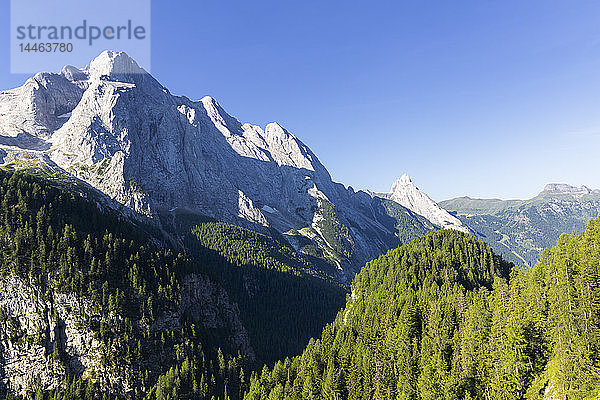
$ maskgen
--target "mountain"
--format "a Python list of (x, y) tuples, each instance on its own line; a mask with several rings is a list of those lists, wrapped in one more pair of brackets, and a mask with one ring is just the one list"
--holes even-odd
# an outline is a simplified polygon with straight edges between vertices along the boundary
[(436, 203), (424, 193), (417, 188), (407, 174), (405, 174), (393, 183), (390, 194), (384, 194), (381, 196), (399, 204), (417, 214), (425, 218), (434, 225), (439, 228), (446, 229), (453, 229), (469, 233), (469, 229), (458, 219), (450, 214)]
[[(89, 184), (135, 213), (160, 221), (159, 215), (184, 210), (265, 233), (276, 231), (299, 251), (325, 259), (337, 268), (338, 279), (348, 282), (364, 263), (401, 244), (399, 231), (412, 232), (412, 225), (422, 224), (406, 213), (399, 221), (387, 215), (384, 202), (379, 198), (332, 181), (330, 174), (308, 147), (278, 123), (270, 123), (264, 128), (239, 121), (230, 115), (210, 96), (197, 101), (172, 94), (124, 53), (105, 51), (82, 70), (68, 65), (59, 73), (39, 73), (17, 89), (0, 92), (0, 160), (17, 168), (33, 164), (68, 173)], [(435, 210), (430, 216), (442, 225), (452, 226), (457, 222)], [(427, 200), (416, 198), (416, 205)]]
[(279, 361), (270, 369), (265, 369), (252, 380), (247, 400), (327, 398), (336, 399), (586, 399), (597, 398), (600, 393), (600, 379), (597, 373), (600, 362), (600, 272), (597, 267), (600, 256), (600, 218), (591, 221), (582, 235), (562, 236), (555, 248), (545, 254), (534, 268), (524, 271), (504, 261), (480, 240), (456, 231), (445, 230), (434, 232), (390, 252), (365, 266), (353, 282), (351, 295), (333, 323), (325, 327), (320, 338), (311, 341), (300, 356)]
[[(196, 216), (189, 218), (180, 210), (159, 227), (127, 216), (100, 201), (105, 196), (65, 175), (13, 171), (2, 168), (0, 177), (0, 397), (21, 396), (32, 399), (36, 391), (47, 398), (95, 398), (103, 394), (125, 398), (162, 398), (175, 387), (183, 385), (192, 397), (223, 397), (239, 398), (246, 389), (251, 371), (286, 355), (299, 353), (311, 337), (317, 335), (343, 304), (347, 290), (315, 266), (315, 261), (297, 252), (282, 238), (278, 239), (236, 226)], [(170, 240), (185, 242), (188, 253), (176, 251)], [(179, 232), (177, 236), (163, 234), (161, 228)]]
[(526, 200), (476, 199), (462, 197), (440, 202), (441, 206), (453, 214), (495, 250), (506, 258), (525, 268), (535, 265), (543, 250), (552, 247), (563, 233), (570, 233), (574, 230), (583, 231), (589, 219), (597, 217), (600, 213), (600, 191), (590, 189), (584, 186), (578, 188), (565, 184), (548, 184), (536, 197)]
[(583, 195), (600, 192), (600, 190), (593, 191), (585, 186), (577, 187), (566, 184), (560, 184), (552, 183), (554, 184), (549, 184), (544, 187), (543, 192), (550, 193), (560, 194)]
[[(430, 199), (405, 175), (395, 182), (390, 193), (380, 195), (336, 184), (311, 149), (276, 122), (263, 128), (239, 122), (209, 96), (197, 101), (172, 94), (124, 53), (106, 51), (83, 69), (67, 66), (58, 74), (40, 72), (19, 88), (0, 93), (0, 396), (9, 399), (57, 399), (142, 398), (148, 399), (401, 398), (540, 398), (596, 396), (600, 329), (597, 219), (582, 235), (561, 236), (557, 248), (528, 271), (515, 269), (469, 232), (488, 238), (491, 220), (502, 238), (491, 244), (508, 250), (510, 241), (500, 234), (505, 218), (523, 226), (565, 225), (596, 211), (597, 191), (554, 184), (529, 202), (459, 198), (445, 204), (463, 207), (457, 218)], [(554, 231), (545, 236), (530, 229), (531, 240), (548, 240)], [(347, 285), (357, 274), (349, 294)]]
[(393, 201), (335, 183), (313, 152), (276, 122), (263, 128), (241, 123), (226, 113), (212, 97), (196, 101), (173, 95), (124, 53), (105, 52), (83, 69), (67, 66), (58, 74), (41, 72), (16, 89), (0, 92), (0, 238), (4, 262), (0, 267), (0, 342), (0, 395), (31, 397), (35, 391), (52, 397), (83, 392), (162, 398), (178, 385), (189, 385), (189, 396), (241, 397), (251, 371), (287, 355), (298, 354), (342, 306), (350, 280), (366, 261), (436, 228), (429, 220)]
[(197, 374), (215, 378), (205, 389), (209, 393), (222, 393), (226, 375), (217, 367), (220, 357), (237, 366), (232, 369), (247, 368), (256, 357), (247, 331), (241, 322), (239, 309), (215, 278), (209, 268), (167, 248), (159, 248), (152, 240), (151, 227), (125, 222), (121, 214), (97, 202), (95, 192), (74, 187), (63, 181), (51, 181), (20, 172), (2, 171), (0, 175), (1, 254), (0, 275), (0, 394), (4, 399), (17, 394), (31, 399), (37, 390), (42, 397), (44, 390), (59, 390), (77, 382), (78, 389), (89, 395), (96, 393), (139, 395), (153, 387), (171, 367), (184, 363)]

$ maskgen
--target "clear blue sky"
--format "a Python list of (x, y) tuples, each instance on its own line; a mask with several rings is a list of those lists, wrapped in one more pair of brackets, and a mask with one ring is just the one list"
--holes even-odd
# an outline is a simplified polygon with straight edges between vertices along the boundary
[[(406, 171), (420, 187), (437, 200), (458, 196), (520, 198), (533, 196), (548, 182), (563, 182), (600, 188), (600, 2), (596, 1), (341, 1), (155, 1), (152, 6), (152, 74), (174, 93), (198, 99), (207, 94), (217, 98), (225, 109), (242, 121), (262, 125), (277, 120), (312, 148), (337, 181), (357, 187), (386, 192), (396, 178)], [(26, 77), (9, 74), (8, 47), (8, 0), (0, 0), (0, 23), (6, 33), (0, 40), (0, 89), (20, 85)]]

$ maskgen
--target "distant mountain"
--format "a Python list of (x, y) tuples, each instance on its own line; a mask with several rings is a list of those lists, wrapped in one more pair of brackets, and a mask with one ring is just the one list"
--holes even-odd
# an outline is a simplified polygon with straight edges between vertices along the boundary
[(415, 213), (424, 217), (437, 227), (444, 229), (454, 229), (468, 233), (469, 229), (458, 219), (450, 214), (431, 199), (429, 196), (418, 189), (406, 173), (402, 177), (395, 181), (389, 194), (383, 196), (392, 200)]
[(585, 186), (577, 187), (566, 184), (561, 184), (553, 183), (545, 186), (543, 192), (558, 194), (583, 195), (594, 193), (600, 193), (600, 190), (596, 190), (594, 191)]
[(570, 233), (574, 230), (579, 232), (583, 230), (590, 219), (600, 215), (600, 191), (590, 189), (585, 186), (578, 187), (553, 183), (545, 186), (544, 190), (532, 199), (525, 200), (476, 199), (461, 197), (441, 202), (440, 205), (448, 211), (456, 215), (461, 221), (499, 253), (516, 264), (526, 268), (534, 265), (538, 260), (542, 251), (553, 246), (562, 233)]
[(158, 215), (181, 209), (265, 233), (275, 230), (299, 251), (325, 259), (338, 270), (338, 278), (348, 282), (364, 263), (401, 244), (400, 236), (413, 231), (411, 225), (422, 225), (412, 214), (404, 214), (400, 220), (389, 216), (383, 200), (332, 181), (330, 174), (308, 147), (278, 123), (270, 123), (265, 128), (241, 122), (231, 116), (211, 96), (195, 101), (172, 94), (124, 53), (105, 51), (82, 70), (68, 65), (59, 73), (38, 73), (20, 88), (0, 92), (0, 162), (18, 167), (26, 167), (32, 164), (67, 172), (91, 185), (134, 212), (160, 222)]

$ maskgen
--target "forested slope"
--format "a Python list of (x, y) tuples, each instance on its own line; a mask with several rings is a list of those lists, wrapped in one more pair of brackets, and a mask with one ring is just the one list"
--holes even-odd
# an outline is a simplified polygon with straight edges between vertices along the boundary
[(210, 269), (168, 248), (159, 248), (147, 240), (146, 233), (109, 210), (101, 210), (81, 193), (61, 190), (37, 178), (21, 173), (0, 171), (0, 283), (2, 287), (0, 298), (0, 338), (2, 345), (2, 390), (5, 395), (24, 394), (43, 398), (45, 389), (72, 398), (91, 398), (102, 393), (139, 398), (146, 392), (159, 399), (178, 386), (184, 386), (182, 393), (223, 396), (225, 392), (239, 392), (246, 386), (243, 370), (249, 370), (254, 357), (246, 332), (239, 319), (239, 311), (211, 276)]
[[(174, 213), (161, 226), (163, 238), (155, 226), (133, 221), (99, 203), (81, 187), (73, 190), (29, 174), (0, 170), (0, 389), (5, 396), (44, 399), (141, 398), (290, 399), (542, 399), (594, 399), (600, 394), (600, 219), (593, 219), (582, 234), (563, 235), (554, 249), (545, 252), (535, 267), (524, 271), (502, 260), (482, 241), (453, 230), (436, 231), (392, 251), (367, 264), (354, 281), (345, 308), (322, 331), (320, 339), (312, 339), (299, 357), (294, 355), (336, 310), (346, 291), (331, 281), (329, 267), (295, 252), (284, 241), (187, 213)], [(292, 356), (257, 374), (258, 365), (283, 355)]]
[(553, 250), (545, 252), (536, 267), (526, 272), (505, 263), (480, 241), (456, 231), (438, 231), (393, 251), (366, 265), (353, 283), (351, 297), (334, 322), (325, 328), (320, 339), (311, 341), (302, 356), (282, 361), (253, 378), (248, 399), (315, 399), (319, 398), (342, 399), (571, 399), (597, 398), (600, 392), (600, 359), (599, 355), (600, 311), (599, 269), (600, 263), (600, 219), (594, 219), (581, 235), (563, 235)]
[[(192, 233), (196, 238), (194, 256), (177, 252), (159, 237), (155, 226), (133, 221), (97, 202), (94, 193), (70, 187), (59, 179), (53, 182), (27, 173), (0, 170), (0, 388), (2, 395), (44, 398), (96, 398), (104, 396), (126, 398), (240, 398), (246, 389), (251, 371), (265, 360), (261, 336), (290, 334), (289, 342), (300, 348), (297, 336), (307, 341), (311, 331), (319, 332), (319, 315), (323, 324), (334, 316), (345, 296), (345, 289), (331, 282), (304, 259), (295, 259), (265, 236), (224, 224), (195, 224)], [(253, 318), (260, 322), (265, 320), (261, 313), (289, 312), (295, 319), (281, 318), (279, 324), (245, 326)], [(301, 302), (306, 307), (329, 303), (308, 322), (293, 311)], [(273, 290), (295, 300), (286, 309), (278, 298), (267, 297)], [(257, 291), (261, 300), (239, 305), (236, 301)], [(243, 278), (253, 282), (254, 288), (243, 284)], [(276, 354), (289, 349), (276, 348), (270, 351)], [(226, 286), (222, 281), (230, 276), (234, 277)]]
[(269, 236), (232, 225), (212, 220), (192, 213), (179, 210), (162, 218), (164, 227), (176, 238), (188, 255), (209, 268), (239, 307), (241, 320), (248, 331), (252, 345), (260, 362), (273, 363), (284, 356), (300, 354), (310, 338), (319, 335), (324, 325), (332, 320), (344, 303), (348, 289), (331, 277), (336, 273), (329, 264), (318, 258), (305, 255), (296, 251), (275, 231)]

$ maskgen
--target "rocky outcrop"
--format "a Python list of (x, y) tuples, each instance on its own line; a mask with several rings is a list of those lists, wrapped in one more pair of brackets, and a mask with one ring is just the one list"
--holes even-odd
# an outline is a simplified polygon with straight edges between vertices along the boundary
[[(114, 350), (98, 339), (97, 333), (90, 328), (88, 321), (116, 321), (121, 319), (120, 315), (105, 315), (91, 302), (72, 293), (62, 293), (56, 290), (43, 290), (21, 278), (10, 276), (0, 280), (0, 395), (9, 392), (24, 395), (39, 385), (44, 389), (51, 389), (61, 384), (67, 376), (79, 376), (99, 383), (102, 388), (114, 393), (123, 394), (140, 385), (132, 371), (121, 366), (122, 360), (112, 360), (108, 355)], [(183, 281), (182, 300), (178, 311), (161, 314), (149, 329), (154, 332), (178, 330), (182, 328), (184, 318), (191, 318), (206, 336), (213, 331), (234, 354), (238, 352), (250, 359), (254, 359), (254, 352), (250, 344), (247, 332), (240, 321), (238, 306), (231, 302), (224, 290), (204, 275), (188, 274)], [(146, 362), (153, 362), (161, 358), (158, 348), (155, 354), (147, 354)], [(140, 320), (133, 324), (141, 329), (146, 329)]]
[(419, 215), (423, 216), (432, 223), (437, 226), (444, 229), (453, 229), (468, 233), (471, 231), (457, 218), (452, 215), (442, 208), (424, 193), (416, 187), (408, 175), (404, 174), (402, 177), (395, 181), (388, 196), (387, 197)]
[(218, 336), (218, 339), (231, 348), (252, 360), (256, 357), (250, 343), (248, 333), (240, 321), (238, 305), (231, 302), (225, 290), (203, 275), (189, 274), (183, 279), (180, 305), (177, 311), (164, 314), (150, 327), (151, 331), (172, 330), (182, 329), (184, 318), (189, 318), (208, 332), (227, 332), (227, 337)]
[(48, 144), (44, 141), (69, 118), (69, 114), (78, 104), (84, 92), (85, 83), (80, 84), (71, 81), (61, 74), (45, 73), (39, 73), (33, 77), (27, 80), (22, 87), (12, 90), (0, 92), (0, 133), (2, 137), (2, 144), (13, 145), (29, 149), (44, 150), (48, 148)]
[(40, 288), (29, 284), (24, 280), (16, 277), (7, 277), (0, 282), (0, 311), (1, 315), (0, 344), (0, 378), (3, 392), (9, 391), (22, 394), (39, 384), (45, 389), (53, 388), (60, 384), (67, 374), (90, 376), (102, 376), (108, 387), (121, 390), (128, 388), (128, 384), (124, 377), (115, 375), (100, 362), (104, 347), (94, 336), (93, 332), (85, 327), (84, 320), (94, 314), (90, 304), (72, 294), (54, 293), (43, 293)]
[(561, 194), (582, 195), (595, 193), (599, 193), (600, 191), (596, 190), (594, 191), (589, 188), (585, 186), (577, 187), (566, 184), (551, 183), (545, 186), (543, 191), (554, 194)]

